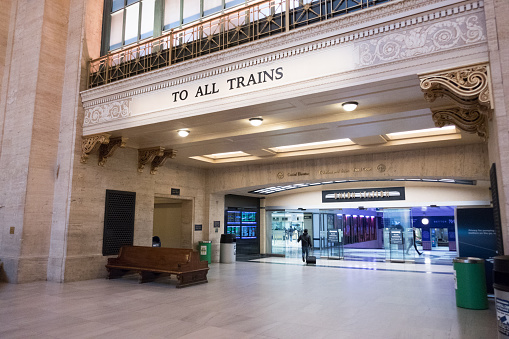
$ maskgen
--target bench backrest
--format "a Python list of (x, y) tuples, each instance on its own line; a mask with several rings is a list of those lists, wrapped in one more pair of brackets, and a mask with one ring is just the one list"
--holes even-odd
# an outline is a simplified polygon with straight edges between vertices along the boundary
[(191, 264), (194, 262), (199, 262), (198, 252), (191, 249), (170, 248), (156, 247), (132, 246), (123, 246), (120, 251), (117, 261), (117, 264), (127, 265), (136, 267), (156, 269), (166, 270), (170, 269), (178, 269), (179, 265)]

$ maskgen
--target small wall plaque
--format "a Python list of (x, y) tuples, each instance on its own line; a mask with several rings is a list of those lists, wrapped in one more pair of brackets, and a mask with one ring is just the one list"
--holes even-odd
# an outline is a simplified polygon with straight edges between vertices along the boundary
[(195, 224), (195, 231), (202, 231), (202, 224)]
[(220, 226), (220, 221), (214, 221), (213, 227), (215, 228), (219, 228)]
[(171, 188), (171, 195), (180, 195), (180, 189), (175, 188)]

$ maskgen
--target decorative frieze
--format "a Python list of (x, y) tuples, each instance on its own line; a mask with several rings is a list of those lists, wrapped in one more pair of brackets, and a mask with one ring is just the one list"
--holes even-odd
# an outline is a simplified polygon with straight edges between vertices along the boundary
[(114, 120), (121, 119), (131, 116), (130, 103), (131, 105), (132, 98), (127, 98), (125, 99), (117, 100), (91, 107), (85, 109), (85, 113), (84, 126), (87, 126), (95, 124), (102, 123)]
[(440, 21), (432, 24), (409, 29), (400, 29), (380, 36), (379, 38), (371, 39), (358, 45), (358, 51), (359, 57), (358, 62), (360, 67), (373, 65), (415, 57), (472, 44), (478, 43), (486, 40), (485, 30), (482, 25), (477, 13), (473, 15), (464, 16), (453, 19)]
[(110, 140), (110, 134), (106, 133), (98, 134), (88, 136), (84, 136), (82, 140), (82, 154), (80, 159), (81, 163), (86, 163), (90, 153), (96, 150), (100, 145), (104, 144), (108, 144)]
[(119, 137), (117, 138), (111, 138), (108, 144), (101, 144), (99, 148), (99, 159), (98, 164), (103, 167), (109, 157), (113, 156), (114, 152), (120, 147), (120, 148), (124, 148), (128, 139), (128, 138), (123, 137)]
[(493, 106), (489, 68), (487, 64), (482, 64), (469, 67), (420, 76), (420, 85), (426, 101), (430, 102), (435, 102), (439, 98), (446, 98), (450, 100), (454, 106), (448, 105), (448, 107), (441, 109), (433, 109), (433, 119), (437, 127), (441, 127), (448, 124), (453, 124), (462, 130), (471, 133), (476, 133), (485, 141), (488, 137), (488, 133), (487, 122), (491, 117)]

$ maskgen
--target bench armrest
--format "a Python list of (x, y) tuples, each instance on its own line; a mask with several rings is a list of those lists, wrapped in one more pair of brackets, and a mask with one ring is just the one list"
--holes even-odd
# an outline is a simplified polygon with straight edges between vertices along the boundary
[(113, 265), (118, 263), (118, 258), (108, 258), (107, 264), (109, 265)]

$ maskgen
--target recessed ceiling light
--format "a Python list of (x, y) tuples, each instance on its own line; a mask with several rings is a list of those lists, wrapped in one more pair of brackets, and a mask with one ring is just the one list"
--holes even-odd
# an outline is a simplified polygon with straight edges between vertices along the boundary
[(190, 134), (189, 130), (178, 130), (178, 135), (181, 137), (186, 137)]
[(255, 117), (257, 118), (250, 118), (249, 121), (252, 126), (259, 126), (263, 123), (263, 119), (259, 117)]
[(352, 111), (356, 109), (358, 105), (358, 102), (353, 101), (349, 101), (342, 104), (343, 109), (346, 111)]

